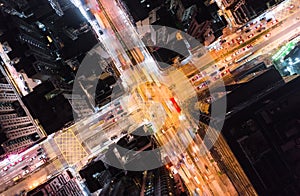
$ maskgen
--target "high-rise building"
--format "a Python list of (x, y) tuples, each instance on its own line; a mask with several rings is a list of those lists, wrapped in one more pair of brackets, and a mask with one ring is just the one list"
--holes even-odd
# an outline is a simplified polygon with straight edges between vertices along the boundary
[(18, 61), (14, 61), (13, 64), (17, 71), (26, 73), (28, 77), (34, 79), (38, 79), (44, 81), (54, 76), (59, 75), (64, 76), (64, 72), (63, 65), (58, 56), (58, 49), (54, 44), (53, 38), (51, 38), (50, 32), (43, 29), (39, 29), (38, 24), (29, 23), (23, 19), (14, 16), (6, 15), (2, 15), (3, 18), (2, 23), (4, 34), (0, 37), (2, 43), (6, 41), (12, 50), (8, 53), (9, 59), (18, 59)]
[(210, 31), (212, 36), (213, 35), (211, 27), (211, 22), (209, 19), (209, 18), (202, 17), (202, 16), (199, 12), (192, 20), (189, 25), (189, 27), (187, 31), (188, 33), (189, 34), (196, 39), (200, 40), (200, 42), (204, 42), (205, 40), (205, 36), (209, 34)]
[[(34, 0), (29, 1), (24, 0), (22, 6), (17, 1), (11, 2), (3, 1), (3, 6), (16, 10), (21, 13), (26, 12), (29, 17), (23, 17), (4, 10), (1, 14), (0, 24), (1, 34), (0, 39), (5, 55), (1, 55), (5, 62), (6, 68), (13, 76), (11, 79), (14, 85), (18, 86), (21, 91), (25, 88), (30, 90), (26, 93), (22, 93), (24, 102), (34, 117), (38, 119), (48, 134), (58, 130), (75, 118), (81, 118), (85, 117), (93, 112), (87, 104), (85, 98), (78, 94), (72, 96), (72, 83), (74, 79), (74, 74), (78, 65), (73, 66), (73, 62), (81, 63), (83, 56), (97, 44), (97, 41), (86, 18), (83, 18), (78, 8), (74, 6), (72, 2), (67, 0), (55, 0), (51, 1), (45, 0), (38, 1)], [(30, 86), (30, 82), (20, 77), (24, 75), (36, 84)], [(80, 62), (76, 59), (80, 55)], [(65, 63), (68, 59), (69, 64)]]
[(70, 169), (66, 169), (50, 179), (48, 181), (29, 191), (26, 195), (30, 196), (34, 196), (41, 195), (39, 196), (56, 195), (68, 195), (81, 196), (86, 194), (86, 193), (73, 173)]
[[(240, 166), (253, 186), (256, 192), (260, 195), (299, 195), (299, 157), (295, 154), (299, 153), (298, 146), (300, 133), (299, 128), (299, 115), (297, 111), (299, 102), (299, 78), (295, 79), (291, 82), (285, 83), (278, 72), (273, 68), (257, 73), (251, 77), (245, 75), (243, 80), (247, 79), (247, 83), (241, 83), (229, 93), (227, 95), (227, 113), (224, 126), (222, 130), (222, 136), (236, 158)], [(225, 171), (236, 186), (240, 193), (247, 188), (241, 188), (243, 180), (234, 173), (234, 169), (232, 160), (228, 159), (221, 146), (215, 145), (213, 155), (221, 157), (227, 168)]]
[(85, 99), (85, 98), (78, 94), (72, 94), (72, 86), (64, 83), (54, 79), (46, 81), (34, 88), (33, 92), (27, 95), (22, 98), (25, 104), (34, 117), (38, 119), (48, 135), (57, 131), (62, 128), (68, 123), (76, 119), (83, 118), (93, 113), (93, 111)]
[(17, 153), (23, 150), (32, 145), (40, 139), (45, 136), (42, 130), (37, 127), (36, 123), (29, 113), (26, 107), (25, 107), (18, 94), (11, 83), (7, 79), (7, 75), (1, 67), (0, 90), (0, 114), (1, 136), (1, 147), (0, 154), (2, 157), (8, 154), (12, 154)]
[(180, 195), (184, 196), (189, 194), (186, 193), (188, 192), (184, 184), (180, 178), (181, 177), (177, 174), (170, 174), (167, 168), (166, 167), (162, 167), (154, 170), (147, 171), (146, 178), (144, 178), (144, 183), (149, 186), (144, 186), (144, 190), (140, 191), (146, 195)]
[(261, 1), (249, 0), (241, 0), (243, 1), (235, 0), (216, 0), (217, 3), (223, 13), (225, 18), (226, 18), (228, 23), (232, 26), (240, 26), (248, 22), (248, 21), (261, 14), (268, 9), (275, 5), (277, 5), (283, 1), (281, 0), (265, 0)]

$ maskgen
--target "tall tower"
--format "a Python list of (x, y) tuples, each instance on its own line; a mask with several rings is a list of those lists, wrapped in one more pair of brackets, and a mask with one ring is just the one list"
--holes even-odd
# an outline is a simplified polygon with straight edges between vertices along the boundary
[(34, 120), (29, 113), (27, 109), (22, 102), (19, 96), (5, 72), (1, 66), (0, 79), (0, 122), (1, 144), (1, 152), (0, 156), (4, 156), (8, 154), (12, 154), (17, 153), (25, 149), (33, 144), (40, 139), (45, 136), (42, 130), (38, 128)]

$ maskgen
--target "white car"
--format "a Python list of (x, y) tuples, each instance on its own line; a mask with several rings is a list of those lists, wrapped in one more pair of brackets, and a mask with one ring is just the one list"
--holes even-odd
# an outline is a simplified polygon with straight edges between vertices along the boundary
[(9, 168), (10, 167), (6, 166), (3, 168), (3, 171), (7, 171)]
[(30, 172), (28, 169), (26, 170), (24, 170), (22, 174), (24, 176)]

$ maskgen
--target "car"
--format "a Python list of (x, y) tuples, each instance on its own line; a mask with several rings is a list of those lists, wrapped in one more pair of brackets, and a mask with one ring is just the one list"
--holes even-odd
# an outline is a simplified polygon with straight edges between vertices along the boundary
[(17, 160), (20, 162), (21, 162), (26, 158), (22, 157), (21, 157)]
[(221, 75), (222, 77), (230, 73), (229, 69), (227, 69), (223, 71), (222, 70)]
[(202, 85), (196, 86), (198, 87), (195, 89), (200, 90), (205, 87), (206, 87), (205, 83), (200, 84)]
[(196, 90), (200, 90), (205, 87), (207, 86), (206, 82), (204, 82), (202, 83), (196, 87)]
[(197, 74), (198, 75), (196, 75), (193, 77), (192, 77), (191, 81), (194, 82), (201, 77)]
[(33, 162), (31, 161), (35, 160), (36, 157), (34, 156), (30, 158), (29, 161), (29, 162)]
[(118, 102), (115, 102), (114, 104), (115, 106), (119, 106), (120, 104), (119, 100)]
[(240, 36), (236, 38), (236, 41), (239, 42), (239, 40), (242, 40), (242, 36)]
[(226, 43), (226, 42), (225, 38), (224, 40), (220, 40), (220, 44), (222, 44)]
[(121, 110), (117, 111), (117, 114), (119, 114), (123, 113), (124, 110)]
[(217, 71), (216, 71), (212, 73), (211, 72), (210, 77), (216, 76), (215, 75), (219, 72)]
[(249, 28), (247, 29), (243, 32), (247, 33), (251, 32), (251, 29)]
[(122, 134), (123, 134), (123, 135), (128, 133), (128, 131), (124, 130), (120, 133)]
[(237, 56), (240, 52), (238, 49), (234, 54), (234, 56)]
[(269, 33), (264, 36), (267, 38), (271, 36), (271, 33)]
[(123, 117), (127, 115), (127, 112), (123, 112), (125, 113), (121, 114), (121, 117)]
[(262, 21), (266, 20), (266, 17), (263, 17), (259, 20)]
[(262, 32), (262, 29), (258, 29), (257, 32), (258, 33)]
[(29, 169), (29, 166), (27, 165), (23, 167), (22, 170), (26, 170)]
[(257, 21), (252, 21), (254, 22), (251, 22), (247, 25), (252, 26), (258, 23), (257, 22)]
[(13, 180), (14, 182), (18, 182), (21, 178), (22, 177), (19, 173), (19, 175), (14, 177)]
[(219, 72), (223, 72), (221, 71), (225, 70), (225, 67), (221, 67), (220, 69), (219, 67)]
[(228, 43), (229, 46), (235, 43), (235, 40), (233, 39), (232, 38), (231, 42)]
[(255, 35), (253, 33), (249, 35), (248, 38), (251, 38)]
[(256, 29), (260, 29), (262, 26), (262, 24), (260, 24), (255, 27)]
[(240, 44), (244, 43), (244, 40), (243, 39), (238, 42)]
[(273, 23), (270, 24), (274, 25), (279, 22), (278, 21), (277, 19), (271, 22)]
[(110, 115), (107, 119), (109, 120), (110, 119), (114, 118), (114, 115)]
[(250, 44), (246, 46), (247, 48), (248, 49), (254, 47)]
[(3, 168), (3, 171), (7, 171), (9, 168), (10, 167), (6, 166)]
[(215, 81), (220, 79), (221, 78), (220, 75), (216, 75), (214, 78)]
[(109, 139), (114, 140), (118, 138), (118, 136), (116, 135), (113, 136)]
[(40, 151), (40, 152), (37, 153), (37, 156), (39, 156), (43, 154), (44, 153)]
[(226, 65), (229, 66), (233, 65), (233, 62), (230, 62)]
[(45, 154), (43, 154), (40, 158), (39, 156), (39, 160), (43, 160), (47, 158)]
[(23, 172), (22, 175), (24, 176), (30, 172), (30, 167), (28, 165), (22, 168)]

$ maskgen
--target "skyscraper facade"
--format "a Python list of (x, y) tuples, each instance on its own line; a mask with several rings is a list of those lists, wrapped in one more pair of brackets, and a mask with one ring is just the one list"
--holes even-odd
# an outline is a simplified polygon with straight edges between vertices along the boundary
[(45, 136), (42, 130), (37, 127), (36, 123), (29, 113), (27, 109), (24, 105), (20, 99), (18, 94), (11, 83), (7, 79), (6, 73), (1, 67), (0, 90), (0, 121), (1, 129), (0, 127), (1, 135), (1, 152), (0, 152), (2, 156), (9, 154), (13, 154), (21, 151), (33, 144), (40, 139)]

